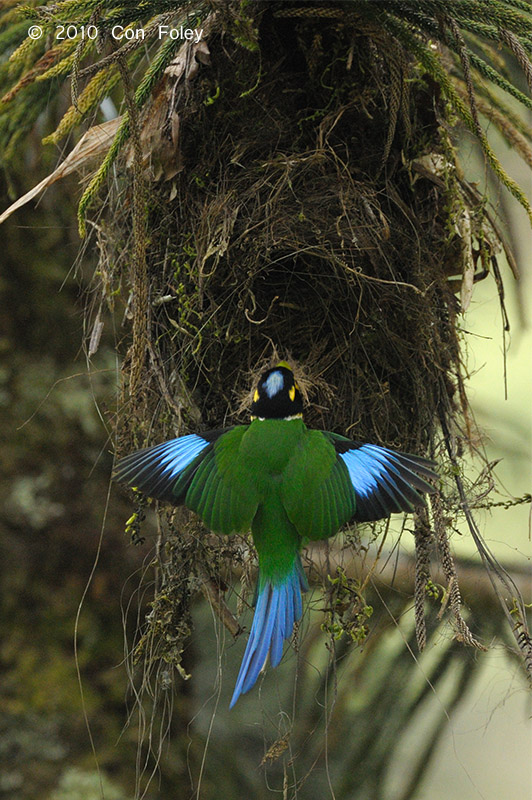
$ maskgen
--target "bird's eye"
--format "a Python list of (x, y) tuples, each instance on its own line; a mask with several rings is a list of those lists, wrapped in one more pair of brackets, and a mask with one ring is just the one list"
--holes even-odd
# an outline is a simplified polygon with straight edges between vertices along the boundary
[(289, 393), (289, 397), (292, 402), (295, 400), (295, 396), (296, 388), (295, 384), (290, 388)]
[(253, 402), (257, 402), (259, 399), (259, 393), (257, 389), (256, 388), (253, 397)]

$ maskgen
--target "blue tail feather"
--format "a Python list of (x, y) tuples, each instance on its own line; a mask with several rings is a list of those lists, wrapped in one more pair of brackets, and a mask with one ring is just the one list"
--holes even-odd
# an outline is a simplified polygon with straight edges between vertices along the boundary
[(272, 667), (276, 667), (281, 660), (285, 635), (285, 614), (284, 609), (286, 606), (286, 588), (283, 584), (278, 597), (277, 612), (274, 622), (271, 639), (270, 656), (270, 663)]
[(279, 599), (279, 593), (274, 591), (267, 592), (266, 602), (262, 604), (261, 613), (258, 618), (262, 620), (260, 628), (254, 631), (252, 625), (252, 632), (253, 638), (251, 656), (242, 688), (243, 693), (247, 692), (254, 684), (260, 672), (266, 661), (270, 649), (273, 631), (278, 611)]
[(285, 610), (284, 629), (285, 633), (284, 634), (285, 638), (289, 638), (295, 619), (295, 614), (293, 594), (292, 592), (286, 592), (286, 603)]
[(258, 593), (254, 616), (249, 638), (239, 672), (230, 706), (234, 705), (240, 696), (252, 688), (265, 664), (269, 653), (272, 667), (278, 666), (282, 656), (284, 640), (290, 638), (294, 624), (302, 616), (302, 601), (301, 592), (306, 591), (308, 587), (299, 556), (297, 557), (292, 570), (279, 585), (265, 580)]

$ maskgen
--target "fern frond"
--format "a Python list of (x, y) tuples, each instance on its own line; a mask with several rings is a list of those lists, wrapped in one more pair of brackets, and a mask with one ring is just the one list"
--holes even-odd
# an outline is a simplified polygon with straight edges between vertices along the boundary
[(388, 30), (400, 40), (415, 55), (426, 70), (440, 86), (453, 109), (466, 126), (479, 140), (488, 162), (496, 175), (525, 210), (532, 225), (532, 208), (525, 194), (521, 188), (508, 174), (504, 169), (493, 151), (484, 131), (478, 125), (471, 110), (456, 89), (439, 56), (433, 49), (414, 35), (406, 24), (390, 15), (383, 21)]
[(76, 127), (89, 112), (110, 92), (112, 88), (118, 81), (120, 76), (111, 67), (98, 73), (94, 77), (87, 85), (78, 97), (76, 105), (71, 105), (61, 120), (58, 126), (54, 132), (43, 139), (43, 144), (56, 144)]
[[(86, 231), (85, 222), (85, 212), (94, 200), (105, 181), (110, 168), (129, 136), (130, 131), (129, 114), (126, 110), (122, 123), (104, 160), (82, 196), (78, 208), (78, 224), (81, 236), (84, 237)], [(168, 38), (159, 49), (156, 56), (148, 69), (135, 93), (135, 103), (140, 108), (146, 102), (155, 83), (172, 59), (176, 50), (179, 45), (178, 41)]]

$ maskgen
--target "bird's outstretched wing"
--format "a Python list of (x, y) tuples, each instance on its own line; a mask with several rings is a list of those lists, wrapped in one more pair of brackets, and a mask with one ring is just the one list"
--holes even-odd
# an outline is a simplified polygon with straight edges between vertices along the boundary
[(386, 517), (395, 512), (413, 512), (416, 506), (424, 504), (423, 494), (434, 492), (436, 488), (427, 480), (438, 481), (438, 475), (433, 470), (434, 462), (419, 456), (404, 453), (380, 446), (354, 441), (333, 433), (325, 433), (334, 447), (338, 458), (345, 464), (355, 496), (356, 509), (353, 519), (360, 521), (374, 521)]
[(384, 518), (395, 512), (413, 512), (416, 506), (424, 504), (423, 494), (436, 490), (427, 480), (437, 480), (438, 476), (433, 470), (434, 463), (422, 457), (403, 453), (375, 445), (354, 441), (333, 433), (310, 430), (292, 457), (283, 477), (281, 496), (288, 516), (301, 537), (311, 540), (325, 539), (334, 534), (344, 524), (350, 521), (373, 521)]
[(238, 426), (230, 428), (184, 436), (131, 454), (119, 460), (115, 468), (113, 477), (116, 481), (139, 489), (148, 496), (178, 505), (183, 504), (199, 515), (207, 527), (218, 533), (226, 534), (248, 531), (258, 506), (259, 499), (256, 488), (249, 480), (248, 470), (239, 455), (239, 447), (248, 426)]
[(203, 433), (187, 435), (131, 453), (118, 461), (112, 474), (115, 481), (137, 488), (150, 497), (166, 501), (176, 505), (183, 503), (188, 489), (199, 466), (216, 441), (231, 428), (227, 428)]

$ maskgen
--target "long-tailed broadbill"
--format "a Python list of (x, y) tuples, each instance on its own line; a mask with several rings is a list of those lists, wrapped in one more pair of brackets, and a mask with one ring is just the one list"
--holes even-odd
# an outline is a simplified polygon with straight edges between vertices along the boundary
[(348, 522), (380, 520), (395, 512), (411, 512), (424, 502), (422, 494), (435, 489), (428, 481), (437, 479), (431, 460), (376, 445), (354, 441), (337, 434), (308, 428), (303, 421), (303, 399), (293, 372), (285, 361), (261, 374), (254, 394), (249, 424), (180, 437), (130, 454), (117, 462), (114, 479), (137, 489), (149, 496), (192, 509), (209, 529), (223, 535), (251, 532), (258, 557), (258, 581), (253, 622), (230, 706), (254, 685), (269, 656), (271, 667), (277, 666), (282, 657), (284, 641), (292, 636), (294, 624), (302, 616), (302, 592), (308, 588), (300, 557), (302, 543), (329, 538)]

